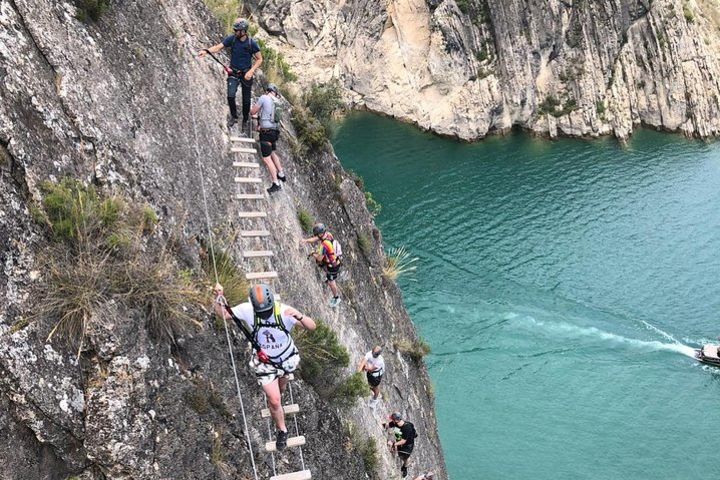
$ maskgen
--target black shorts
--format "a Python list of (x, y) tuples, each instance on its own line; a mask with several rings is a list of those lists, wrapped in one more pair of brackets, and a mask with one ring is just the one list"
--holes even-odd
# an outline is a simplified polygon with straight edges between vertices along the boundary
[(399, 447), (397, 453), (399, 458), (403, 460), (405, 460), (409, 458), (413, 450), (415, 444), (409, 445), (406, 444)]
[(373, 387), (378, 387), (381, 382), (382, 378), (382, 374), (380, 375), (372, 375), (371, 372), (366, 372), (367, 380), (370, 386)]
[(260, 131), (259, 138), (262, 156), (266, 157), (270, 156), (272, 152), (276, 150), (276, 143), (279, 137), (279, 130), (273, 129), (261, 129)]
[(337, 266), (333, 267), (326, 265), (326, 281), (333, 281), (338, 277), (340, 268), (340, 265), (335, 265)]

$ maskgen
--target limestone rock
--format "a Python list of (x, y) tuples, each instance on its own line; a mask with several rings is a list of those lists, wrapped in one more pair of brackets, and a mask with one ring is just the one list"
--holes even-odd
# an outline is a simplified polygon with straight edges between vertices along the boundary
[[(261, 22), (272, 17), (271, 44), (284, 53), (297, 71), (307, 71), (300, 82), (316, 81), (336, 76), (357, 96), (354, 104), (414, 123), (441, 134), (472, 140), (516, 125), (546, 135), (595, 136), (611, 133), (625, 139), (639, 123), (703, 138), (720, 133), (720, 89), (714, 79), (720, 75), (719, 38), (720, 7), (713, 3), (690, 0), (586, 0), (534, 2), (529, 0), (391, 0), (387, 2), (298, 2), (290, 0), (253, 3)], [(297, 25), (305, 27), (299, 37)], [(543, 118), (550, 113), (557, 121)]]

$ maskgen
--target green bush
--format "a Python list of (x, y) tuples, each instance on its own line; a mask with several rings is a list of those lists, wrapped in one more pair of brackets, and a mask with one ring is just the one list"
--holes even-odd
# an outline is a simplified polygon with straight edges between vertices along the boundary
[(103, 13), (107, 11), (109, 7), (109, 0), (76, 0), (76, 15), (79, 20), (86, 23), (90, 21), (97, 21)]
[(310, 88), (303, 96), (303, 103), (308, 109), (328, 131), (330, 122), (336, 113), (342, 109), (343, 105), (340, 85), (338, 80), (335, 79), (328, 83), (313, 83)]
[(354, 405), (359, 397), (361, 397), (365, 395), (368, 389), (367, 382), (365, 376), (362, 372), (355, 372), (336, 387), (333, 397), (333, 401), (342, 406), (348, 407)]
[(360, 439), (354, 438), (353, 443), (360, 454), (367, 474), (372, 479), (378, 478), (378, 469), (380, 462), (379, 454), (376, 442), (373, 437), (368, 436), (366, 439)]
[(329, 140), (327, 131), (317, 118), (306, 108), (301, 106), (297, 106), (293, 108), (292, 122), (297, 133), (298, 140), (301, 153), (314, 152), (319, 152), (325, 149)]
[(291, 71), (291, 67), (285, 60), (282, 53), (278, 52), (271, 47), (262, 39), (256, 39), (260, 47), (263, 59), (263, 63), (262, 67), (263, 71), (271, 82), (280, 84), (297, 80), (297, 76)]
[(364, 233), (358, 233), (357, 239), (358, 245), (362, 252), (367, 256), (371, 253), (372, 249), (372, 241), (368, 235)]
[(365, 197), (366, 205), (369, 211), (374, 218), (380, 213), (382, 209), (382, 205), (373, 197), (372, 193), (365, 191), (364, 193)]
[(302, 330), (295, 336), (295, 342), (302, 358), (301, 369), (302, 375), (305, 380), (315, 385), (321, 384), (325, 380), (324, 375), (334, 376), (337, 370), (348, 366), (350, 358), (347, 349), (340, 343), (336, 334), (327, 324), (320, 320), (316, 320), (316, 329), (312, 331)]
[(598, 115), (603, 115), (606, 109), (606, 108), (603, 101), (597, 101), (596, 104), (596, 111)]
[(687, 23), (694, 23), (694, 14), (693, 12), (687, 3), (686, 2), (683, 6), (683, 14), (685, 19)]
[(305, 233), (311, 233), (315, 221), (311, 214), (307, 210), (300, 208), (297, 213), (299, 222), (300, 222), (301, 228)]
[(394, 342), (395, 348), (402, 354), (407, 356), (418, 363), (428, 354), (431, 352), (431, 347), (422, 339), (420, 338), (413, 341), (406, 339), (401, 339)]
[(538, 112), (541, 114), (550, 114), (554, 113), (558, 106), (560, 106), (560, 102), (557, 98), (552, 95), (548, 95), (538, 106)]

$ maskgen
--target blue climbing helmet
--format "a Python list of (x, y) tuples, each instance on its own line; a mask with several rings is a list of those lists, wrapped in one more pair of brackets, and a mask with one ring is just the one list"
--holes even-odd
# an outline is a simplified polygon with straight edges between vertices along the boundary
[(242, 18), (238, 18), (233, 24), (233, 30), (236, 31), (243, 31), (247, 32), (249, 28), (249, 23), (246, 19)]
[(326, 231), (326, 226), (322, 223), (316, 223), (313, 227), (312, 231), (314, 236), (319, 236), (325, 233)]
[(255, 312), (266, 312), (273, 309), (275, 304), (273, 292), (267, 284), (259, 284), (251, 287), (249, 291), (249, 299)]

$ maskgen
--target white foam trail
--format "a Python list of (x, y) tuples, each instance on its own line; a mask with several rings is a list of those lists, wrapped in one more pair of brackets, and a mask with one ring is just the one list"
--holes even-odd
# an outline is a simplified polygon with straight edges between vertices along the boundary
[[(637, 348), (645, 349), (653, 351), (670, 351), (682, 354), (695, 359), (695, 349), (679, 342), (673, 340), (673, 343), (666, 343), (658, 341), (646, 341), (629, 338), (619, 335), (603, 331), (594, 327), (582, 327), (562, 322), (557, 322), (549, 323), (536, 320), (531, 317), (525, 317), (533, 324), (539, 326), (551, 331), (574, 337), (591, 337), (598, 338), (605, 341), (627, 345)], [(663, 336), (666, 338), (673, 338), (668, 334)]]

